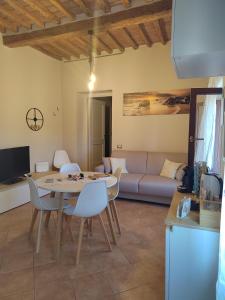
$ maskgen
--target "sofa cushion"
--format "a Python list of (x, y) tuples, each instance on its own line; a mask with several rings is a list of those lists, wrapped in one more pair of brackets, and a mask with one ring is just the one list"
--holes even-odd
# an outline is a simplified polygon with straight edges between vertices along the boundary
[(145, 195), (150, 195), (166, 197), (172, 197), (178, 185), (182, 184), (177, 180), (159, 176), (155, 175), (144, 175), (142, 179), (140, 180), (139, 185), (139, 193)]
[(121, 158), (125, 158), (126, 160), (126, 166), (128, 173), (132, 173), (139, 174), (143, 173), (143, 175), (146, 171), (147, 159), (147, 152), (143, 151), (132, 151), (118, 150), (114, 150), (111, 155), (112, 157)]
[(104, 171), (107, 173), (111, 173), (112, 171), (111, 163), (110, 158), (111, 157), (104, 157), (103, 156), (102, 161), (104, 165)]
[(166, 159), (170, 160), (174, 162), (181, 163), (186, 163), (187, 161), (187, 154), (183, 153), (171, 153), (153, 152), (148, 152), (147, 166), (146, 173), (146, 174), (155, 175), (159, 175), (164, 163)]
[(141, 180), (144, 175), (142, 174), (133, 174), (130, 173), (126, 174), (121, 174), (121, 176), (119, 186), (119, 191), (122, 192), (134, 193), (138, 193), (138, 189), (140, 180)]
[(126, 168), (126, 159), (124, 158), (118, 158), (112, 157), (110, 158), (112, 169), (112, 173), (114, 174), (119, 167), (121, 169), (121, 173), (128, 173), (127, 169)]
[(164, 162), (163, 168), (162, 169), (160, 173), (160, 176), (163, 176), (168, 178), (175, 179), (176, 175), (176, 173), (178, 169), (182, 164), (183, 163), (179, 163), (171, 161), (166, 159)]

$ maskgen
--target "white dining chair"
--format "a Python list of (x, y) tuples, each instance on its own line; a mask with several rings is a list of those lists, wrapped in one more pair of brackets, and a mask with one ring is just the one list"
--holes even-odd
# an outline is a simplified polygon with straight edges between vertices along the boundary
[(58, 172), (65, 174), (72, 174), (77, 172), (81, 172), (80, 166), (76, 163), (65, 163), (67, 164), (63, 164), (60, 168), (60, 171)]
[(54, 156), (53, 162), (53, 166), (58, 169), (60, 169), (60, 167), (64, 164), (70, 163), (70, 160), (68, 155), (66, 151), (64, 150), (56, 150)]
[[(102, 219), (101, 214), (104, 211), (108, 204), (108, 198), (106, 185), (105, 181), (97, 181), (91, 182), (86, 184), (78, 197), (77, 204), (64, 209), (64, 214), (67, 216), (75, 216), (81, 219), (79, 235), (78, 242), (76, 258), (76, 265), (79, 265), (81, 247), (83, 234), (84, 225), (86, 220), (93, 217), (97, 216), (101, 227), (103, 231), (104, 237), (110, 251), (112, 251), (111, 245), (108, 236)], [(71, 218), (66, 218), (67, 222)]]
[[(60, 173), (63, 174), (68, 174), (66, 175), (73, 174), (79, 172), (81, 172), (80, 166), (76, 163), (69, 163), (62, 165), (60, 169)], [(64, 193), (63, 197), (64, 197), (65, 200), (67, 200), (75, 197), (77, 195), (74, 193)]]
[(121, 231), (119, 219), (118, 213), (116, 205), (116, 201), (115, 200), (117, 197), (119, 193), (119, 185), (121, 176), (122, 168), (117, 168), (113, 175), (117, 178), (117, 184), (108, 189), (108, 194), (109, 204), (111, 208), (111, 210), (112, 216), (115, 221), (117, 228), (119, 234), (121, 235)]
[[(59, 172), (62, 174), (73, 174), (81, 171), (80, 166), (76, 163), (66, 163), (61, 166)], [(74, 198), (75, 198), (79, 195), (78, 194), (72, 193), (64, 193), (63, 196), (64, 200), (68, 200)], [(49, 211), (46, 216), (45, 225), (47, 227), (48, 227), (51, 215), (51, 211)], [(51, 195), (53, 197), (55, 197), (56, 193), (54, 192), (52, 192)]]
[[(43, 223), (43, 216), (45, 212), (58, 211), (60, 207), (60, 198), (55, 197), (53, 198), (50, 196), (46, 198), (40, 198), (38, 192), (38, 188), (36, 184), (32, 178), (26, 175), (29, 186), (30, 192), (30, 198), (31, 202), (34, 207), (34, 209), (29, 231), (29, 238), (31, 237), (38, 213), (40, 212), (39, 222), (38, 226), (38, 230), (36, 248), (36, 253), (39, 253), (40, 249), (41, 238)], [(65, 203), (65, 207), (69, 205)]]

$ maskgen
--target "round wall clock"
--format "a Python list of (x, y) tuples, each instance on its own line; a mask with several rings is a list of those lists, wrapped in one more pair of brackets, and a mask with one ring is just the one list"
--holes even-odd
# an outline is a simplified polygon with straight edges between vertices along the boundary
[(26, 121), (28, 126), (31, 130), (36, 131), (40, 130), (43, 126), (44, 122), (44, 118), (42, 113), (39, 109), (35, 108), (32, 108), (28, 110), (26, 116)]

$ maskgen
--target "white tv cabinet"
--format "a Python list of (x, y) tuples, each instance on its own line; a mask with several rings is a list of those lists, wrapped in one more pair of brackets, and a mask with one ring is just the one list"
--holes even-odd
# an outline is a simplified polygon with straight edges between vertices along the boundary
[[(0, 213), (2, 213), (19, 206), (24, 204), (30, 201), (30, 195), (29, 188), (28, 184), (26, 180), (13, 184), (10, 185), (0, 184)], [(44, 176), (55, 173), (55, 172), (51, 171), (53, 172), (33, 173), (32, 172), (32, 177), (35, 180)], [(39, 193), (41, 197), (48, 194), (49, 193), (48, 191), (39, 189)]]
[(165, 281), (166, 285), (165, 290), (166, 294), (164, 299), (169, 300), (216, 300), (216, 284), (218, 272), (219, 236), (219, 229), (202, 227), (199, 223), (199, 213), (191, 211), (188, 217), (181, 220), (176, 218), (176, 213), (177, 207), (184, 194), (176, 192), (174, 195), (166, 220), (166, 276)]

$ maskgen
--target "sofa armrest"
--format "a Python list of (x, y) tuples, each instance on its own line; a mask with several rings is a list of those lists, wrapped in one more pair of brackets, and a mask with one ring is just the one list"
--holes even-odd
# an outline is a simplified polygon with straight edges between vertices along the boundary
[(104, 173), (104, 164), (102, 164), (95, 167), (95, 172), (100, 172)]

